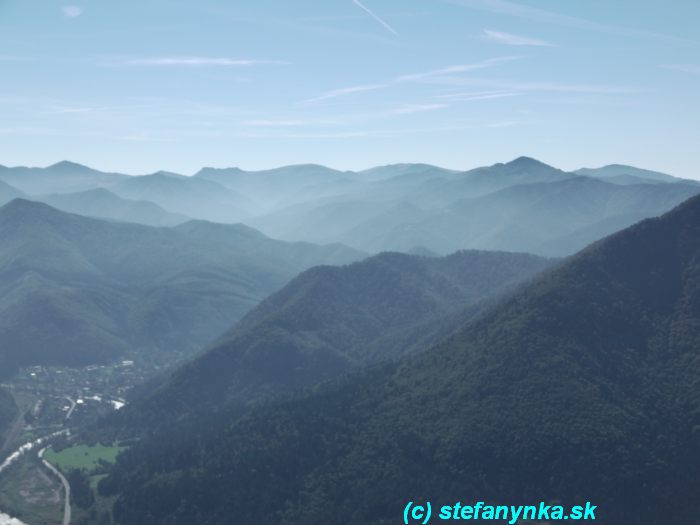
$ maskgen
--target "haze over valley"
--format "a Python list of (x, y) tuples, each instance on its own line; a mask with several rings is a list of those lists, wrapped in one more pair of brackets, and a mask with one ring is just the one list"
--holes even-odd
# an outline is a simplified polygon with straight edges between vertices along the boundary
[(444, 522), (633, 525), (700, 525), (700, 176), (697, 146), (700, 141), (700, 2), (693, 0), (382, 0), (97, 1), (3, 0), (0, 8), (0, 525), (433, 525)]

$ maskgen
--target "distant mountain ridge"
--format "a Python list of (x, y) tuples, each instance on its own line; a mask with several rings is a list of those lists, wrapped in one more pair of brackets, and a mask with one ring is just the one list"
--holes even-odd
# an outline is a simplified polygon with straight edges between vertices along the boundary
[(176, 419), (201, 413), (246, 406), (272, 395), (291, 392), (420, 349), (444, 337), (493, 301), (551, 265), (553, 261), (525, 254), (473, 252), (459, 252), (443, 258), (430, 258), (394, 253), (385, 253), (343, 267), (321, 266), (306, 270), (280, 290), (266, 299), (197, 358), (177, 372), (151, 398), (136, 402), (124, 417), (152, 422), (151, 414), (158, 414), (162, 424), (169, 424), (168, 413)]
[(92, 219), (59, 211), (45, 204), (18, 199), (0, 208), (0, 341), (0, 373), (7, 374), (22, 364), (57, 364), (80, 365), (113, 359), (127, 352), (173, 352), (173, 356), (191, 353), (218, 335), (266, 296), (302, 270), (318, 264), (348, 262), (362, 258), (362, 253), (338, 245), (325, 247), (310, 244), (278, 242), (244, 226), (232, 237), (235, 226), (216, 230), (209, 236), (193, 234), (185, 224), (181, 229), (161, 228)]
[(628, 177), (632, 180), (644, 180), (658, 182), (666, 182), (670, 183), (679, 182), (689, 182), (689, 181), (656, 171), (642, 169), (631, 166), (618, 164), (613, 164), (594, 169), (588, 168), (582, 168), (575, 171), (576, 174), (605, 179), (619, 179), (623, 177)]
[(45, 168), (11, 167), (0, 166), (0, 180), (4, 181), (27, 194), (63, 193), (88, 190), (100, 186), (113, 184), (128, 177), (123, 174), (102, 172), (83, 165), (67, 161), (62, 161)]
[(249, 215), (247, 198), (214, 182), (193, 178), (173, 175), (160, 172), (150, 175), (132, 177), (123, 180), (110, 188), (112, 192), (123, 198), (135, 200), (150, 201), (171, 212), (195, 218), (219, 222), (237, 222)]
[(152, 226), (172, 226), (191, 220), (187, 216), (169, 212), (152, 202), (145, 200), (130, 200), (119, 197), (110, 191), (103, 188), (98, 188), (81, 192), (64, 194), (53, 194), (37, 199), (63, 211), (85, 215), (92, 217), (142, 224)]
[[(657, 216), (700, 191), (700, 182), (683, 180), (661, 173), (619, 164), (567, 172), (524, 155), (511, 161), (459, 172), (427, 164), (392, 164), (357, 172), (337, 170), (314, 164), (303, 164), (258, 171), (246, 171), (239, 168), (204, 168), (191, 177), (164, 171), (138, 176), (103, 173), (68, 161), (45, 168), (0, 168), (0, 179), (23, 193), (19, 195), (44, 201), (50, 193), (78, 193), (75, 197), (64, 196), (65, 209), (81, 214), (152, 225), (174, 225), (178, 216), (224, 223), (243, 222), (274, 238), (326, 244), (340, 242), (369, 253), (388, 251), (409, 252), (418, 246), (441, 255), (464, 249), (523, 251), (548, 256), (568, 256), (593, 241), (631, 224), (630, 220)], [(106, 195), (100, 193), (104, 206), (92, 205), (81, 192), (103, 189), (133, 203), (106, 202)], [(542, 203), (556, 193), (557, 214)], [(148, 202), (163, 209), (165, 214), (144, 208)], [(649, 201), (649, 196), (658, 195), (658, 202)], [(607, 204), (617, 202), (619, 210)]]
[(0, 206), (1, 206), (15, 199), (20, 198), (27, 197), (24, 193), (8, 184), (0, 180)]

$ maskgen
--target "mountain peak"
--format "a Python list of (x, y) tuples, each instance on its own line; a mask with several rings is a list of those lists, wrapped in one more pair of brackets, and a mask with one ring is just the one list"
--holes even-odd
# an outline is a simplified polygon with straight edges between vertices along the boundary
[(532, 167), (542, 168), (540, 167), (552, 168), (552, 167), (536, 159), (529, 157), (525, 156), (521, 156), (517, 158), (505, 164), (505, 165), (510, 167), (527, 168), (534, 168)]
[(13, 218), (17, 218), (23, 222), (27, 217), (44, 217), (62, 213), (50, 206), (40, 202), (34, 201), (19, 197), (12, 200), (0, 208), (0, 221), (7, 221), (12, 222)]
[(49, 208), (49, 206), (45, 204), (23, 198), (16, 198), (0, 208), (0, 210), (21, 210), (32, 209)]
[(47, 169), (65, 171), (88, 170), (92, 171), (90, 168), (84, 165), (73, 162), (67, 160), (63, 160), (47, 167)]
[(204, 177), (208, 174), (217, 173), (236, 174), (245, 173), (245, 171), (238, 167), (217, 168), (208, 166), (202, 168), (192, 176), (197, 177)]

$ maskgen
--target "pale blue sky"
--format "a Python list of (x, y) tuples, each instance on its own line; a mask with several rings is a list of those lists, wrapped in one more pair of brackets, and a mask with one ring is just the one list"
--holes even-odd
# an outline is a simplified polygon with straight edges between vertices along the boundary
[(424, 162), (463, 169), (529, 155), (566, 169), (618, 162), (700, 179), (697, 156), (700, 139), (700, 3), (696, 0), (323, 0), (65, 0), (0, 0), (0, 165), (47, 165), (65, 158), (106, 170), (142, 173), (163, 169), (191, 174), (202, 166), (239, 166), (249, 170), (310, 161), (342, 169), (358, 169), (395, 162)]

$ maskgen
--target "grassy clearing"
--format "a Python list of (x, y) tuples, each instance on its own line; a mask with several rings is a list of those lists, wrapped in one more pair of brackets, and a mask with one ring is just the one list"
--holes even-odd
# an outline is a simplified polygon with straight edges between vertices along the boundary
[(79, 445), (67, 448), (59, 452), (55, 452), (52, 448), (47, 448), (44, 458), (65, 473), (75, 469), (83, 469), (90, 473), (100, 465), (100, 461), (105, 461), (108, 463), (115, 463), (117, 455), (125, 448), (118, 446), (106, 446), (100, 444), (93, 446)]

